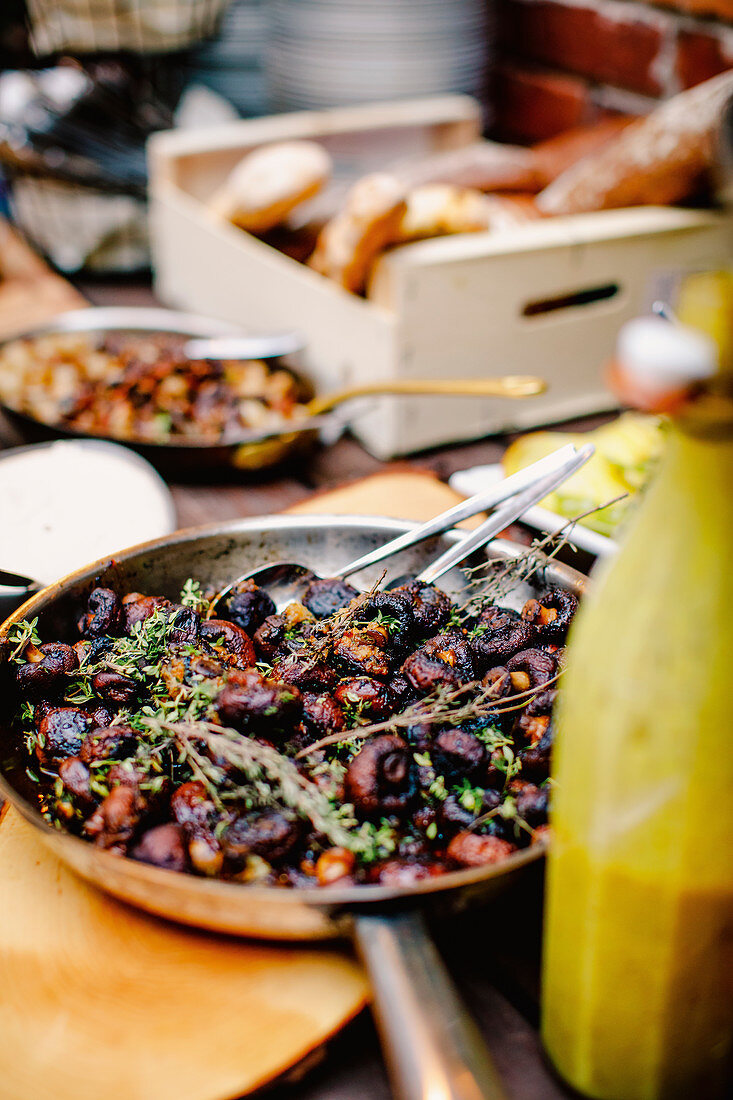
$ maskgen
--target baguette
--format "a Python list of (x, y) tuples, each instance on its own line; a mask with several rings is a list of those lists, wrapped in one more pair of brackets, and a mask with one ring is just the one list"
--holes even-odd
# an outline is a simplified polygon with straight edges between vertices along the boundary
[(517, 146), (484, 140), (395, 165), (389, 170), (407, 189), (430, 184), (445, 184), (487, 192), (498, 190), (503, 191), (538, 192), (547, 181), (538, 168), (533, 150)]
[(566, 170), (537, 196), (537, 206), (543, 215), (562, 215), (638, 205), (674, 203), (693, 197), (710, 174), (714, 164), (716, 136), (726, 103), (733, 93), (733, 71), (729, 71), (675, 96), (643, 118), (632, 122), (612, 141)]
[(559, 134), (534, 145), (532, 149), (538, 171), (544, 179), (543, 188), (573, 165), (601, 148), (617, 137), (634, 119), (628, 116), (614, 116), (591, 124), (574, 127)]

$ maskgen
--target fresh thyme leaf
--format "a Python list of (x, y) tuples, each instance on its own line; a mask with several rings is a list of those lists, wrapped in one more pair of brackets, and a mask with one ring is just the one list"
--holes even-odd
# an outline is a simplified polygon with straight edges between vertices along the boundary
[(346, 802), (336, 809), (319, 787), (301, 773), (293, 762), (271, 746), (251, 739), (232, 729), (204, 721), (173, 722), (156, 718), (145, 719), (148, 729), (159, 734), (170, 733), (181, 748), (193, 770), (205, 784), (216, 805), (223, 807), (221, 791), (226, 788), (227, 777), (197, 746), (202, 743), (217, 757), (242, 772), (264, 805), (281, 803), (310, 821), (316, 831), (324, 835), (333, 845), (343, 847), (359, 855), (367, 854), (372, 848), (368, 839), (353, 830), (356, 823), (351, 805)]
[(38, 646), (42, 643), (37, 631), (38, 616), (30, 621), (22, 620), (11, 625), (7, 633), (7, 638), (12, 648), (8, 659), (18, 664), (27, 663), (23, 655), (29, 645)]
[(180, 603), (185, 606), (191, 608), (199, 614), (205, 615), (209, 608), (210, 602), (203, 593), (201, 583), (189, 577), (184, 583), (183, 587), (180, 594)]
[(345, 744), (355, 739), (361, 739), (377, 733), (394, 732), (419, 724), (460, 726), (464, 723), (480, 719), (491, 719), (496, 716), (524, 708), (533, 696), (545, 690), (558, 679), (559, 674), (531, 689), (497, 700), (493, 695), (490, 687), (484, 687), (480, 681), (474, 681), (453, 689), (440, 687), (398, 713), (382, 721), (362, 726), (325, 737), (300, 750), (296, 755), (296, 759), (308, 756), (332, 744)]

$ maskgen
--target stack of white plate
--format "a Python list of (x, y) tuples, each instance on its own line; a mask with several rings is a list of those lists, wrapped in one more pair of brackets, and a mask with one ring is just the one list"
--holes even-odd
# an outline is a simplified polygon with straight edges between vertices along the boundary
[(192, 49), (184, 62), (185, 80), (208, 86), (233, 104), (239, 113), (246, 116), (266, 114), (267, 105), (263, 64), (267, 25), (266, 0), (233, 0), (225, 12), (220, 24), (217, 37)]
[(271, 106), (277, 110), (326, 107), (442, 93), (464, 92), (484, 99), (490, 50), (490, 0), (362, 0), (268, 0), (269, 31), (266, 64)]

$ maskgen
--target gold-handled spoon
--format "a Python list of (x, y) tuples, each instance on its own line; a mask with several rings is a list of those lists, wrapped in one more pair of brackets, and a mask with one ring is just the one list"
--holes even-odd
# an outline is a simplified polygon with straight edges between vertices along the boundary
[(332, 411), (337, 407), (353, 399), (386, 395), (401, 395), (420, 396), (525, 398), (544, 393), (547, 384), (537, 376), (508, 375), (481, 379), (412, 380), (382, 381), (355, 386), (317, 396), (302, 406), (303, 413), (289, 420), (273, 424), (265, 428), (240, 433), (232, 442), (248, 445), (316, 430), (333, 422)]
[(540, 377), (523, 375), (507, 375), (503, 376), (473, 379), (401, 380), (372, 382), (354, 386), (313, 398), (306, 406), (310, 416), (321, 415), (350, 400), (363, 397), (384, 395), (501, 397), (516, 398), (535, 396), (545, 391), (546, 383)]
[[(545, 392), (546, 384), (539, 376), (508, 375), (481, 379), (404, 380), (367, 383), (317, 396), (303, 406), (303, 414), (264, 428), (241, 433), (229, 441), (238, 447), (233, 464), (242, 469), (258, 469), (280, 460), (316, 431), (337, 421), (332, 410), (353, 399), (385, 395), (422, 395), (517, 398), (526, 398)], [(341, 428), (346, 426), (344, 420), (337, 418)]]

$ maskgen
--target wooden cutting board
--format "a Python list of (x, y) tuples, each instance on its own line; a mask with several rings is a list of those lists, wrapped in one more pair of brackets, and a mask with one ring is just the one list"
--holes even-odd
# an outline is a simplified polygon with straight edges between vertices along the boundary
[[(55, 1100), (97, 1100), (106, 1095), (130, 1100), (232, 1100), (278, 1077), (317, 1049), (364, 1006), (369, 992), (363, 973), (345, 948), (288, 948), (201, 933), (159, 920), (126, 906), (84, 884), (38, 841), (35, 831), (10, 807), (0, 818), (0, 1095), (3, 1100), (32, 1100), (49, 1095)], [(429, 517), (459, 499), (449, 488), (427, 474), (398, 473), (372, 477), (298, 505), (294, 512), (380, 513), (419, 519)]]
[(51, 270), (48, 266), (4, 220), (0, 218), (0, 340), (41, 324), (59, 313), (89, 305), (85, 298), (63, 278)]

